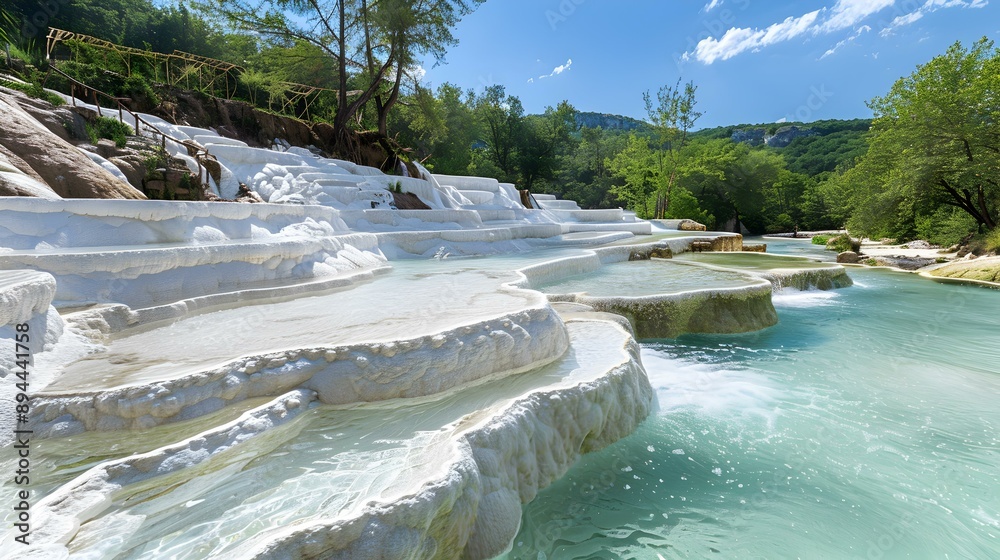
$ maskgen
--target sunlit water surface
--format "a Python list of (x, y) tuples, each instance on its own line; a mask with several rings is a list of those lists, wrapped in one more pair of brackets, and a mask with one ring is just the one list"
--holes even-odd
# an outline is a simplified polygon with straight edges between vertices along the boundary
[[(856, 286), (833, 292), (782, 292), (773, 298), (781, 323), (760, 333), (734, 336), (693, 336), (643, 343), (643, 360), (657, 394), (661, 408), (636, 434), (603, 451), (589, 456), (524, 509), (522, 529), (506, 559), (675, 558), (1000, 558), (1000, 291), (943, 285), (910, 274), (851, 268)], [(826, 256), (803, 241), (769, 241), (771, 253)]]
[(671, 260), (652, 259), (643, 261), (608, 264), (592, 272), (574, 275), (538, 286), (538, 290), (548, 294), (584, 293), (597, 297), (627, 296), (632, 297), (674, 293), (702, 289), (709, 286), (719, 288), (739, 287), (756, 284), (760, 281), (743, 273), (702, 268)]

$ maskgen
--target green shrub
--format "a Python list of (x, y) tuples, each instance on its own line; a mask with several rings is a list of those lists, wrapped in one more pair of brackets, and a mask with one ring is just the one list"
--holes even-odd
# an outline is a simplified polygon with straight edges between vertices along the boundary
[(980, 256), (991, 253), (1000, 254), (1000, 227), (995, 229), (984, 234), (973, 235), (966, 241), (965, 246), (968, 252)]
[(972, 232), (976, 231), (977, 226), (976, 222), (969, 214), (958, 208), (946, 206), (938, 209), (931, 215), (915, 216), (916, 234), (917, 239), (924, 239), (933, 244), (940, 245), (947, 247), (958, 244)]
[(983, 240), (983, 247), (987, 252), (1000, 254), (1000, 226), (992, 231), (986, 234), (986, 236)]
[(154, 107), (160, 104), (161, 100), (154, 90), (149, 81), (144, 77), (137, 74), (133, 74), (125, 79), (121, 89), (113, 94), (118, 96), (127, 97), (137, 100), (149, 106)]
[(0, 85), (9, 89), (21, 91), (31, 97), (44, 100), (56, 106), (64, 104), (63, 99), (57, 95), (47, 91), (38, 83), (23, 83), (7, 80), (0, 78)]
[(792, 217), (786, 213), (781, 213), (771, 223), (766, 226), (766, 233), (773, 233), (792, 232), (795, 228), (795, 223)]
[(860, 252), (861, 242), (852, 238), (847, 234), (842, 234), (828, 240), (826, 247), (829, 250), (834, 251), (839, 253), (849, 251)]
[(828, 241), (831, 240), (829, 236), (819, 235), (812, 237), (812, 244), (819, 245), (827, 245)]
[(152, 175), (157, 169), (166, 167), (167, 163), (167, 154), (162, 148), (157, 147), (155, 153), (147, 156), (144, 160), (144, 164), (148, 176)]
[(86, 128), (92, 144), (97, 144), (99, 139), (109, 139), (114, 141), (119, 148), (126, 146), (127, 137), (133, 133), (133, 129), (129, 126), (116, 119), (101, 117), (97, 117), (94, 123), (87, 124)]

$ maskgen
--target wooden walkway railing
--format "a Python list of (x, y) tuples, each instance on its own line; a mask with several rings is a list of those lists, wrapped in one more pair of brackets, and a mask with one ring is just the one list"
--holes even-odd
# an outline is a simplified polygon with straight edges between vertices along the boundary
[[(61, 71), (53, 65), (49, 65), (49, 69), (43, 82), (43, 88), (52, 72), (69, 82), (71, 102), (75, 108), (77, 100), (76, 93), (79, 89), (85, 98), (92, 98), (98, 109), (98, 114), (103, 116), (101, 109), (100, 99), (104, 98), (110, 102), (108, 108), (112, 110), (117, 108), (120, 121), (126, 124), (134, 123), (135, 135), (141, 135), (141, 126), (145, 125), (147, 131), (160, 140), (161, 147), (166, 151), (166, 142), (170, 141), (185, 148), (189, 156), (193, 158), (198, 166), (199, 181), (203, 190), (210, 190), (208, 166), (205, 162), (212, 161), (214, 167), (218, 168), (218, 160), (203, 147), (193, 141), (178, 139), (163, 132), (154, 125), (143, 119), (124, 104), (130, 98), (121, 98), (113, 96), (81, 82)], [(125, 119), (126, 114), (130, 117), (128, 123)]]

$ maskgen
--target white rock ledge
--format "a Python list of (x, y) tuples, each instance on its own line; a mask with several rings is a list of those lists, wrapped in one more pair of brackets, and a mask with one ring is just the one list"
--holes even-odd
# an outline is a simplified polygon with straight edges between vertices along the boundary
[[(778, 317), (771, 301), (772, 284), (761, 277), (748, 275), (746, 285), (737, 287), (696, 289), (673, 293), (639, 296), (592, 296), (585, 294), (554, 294), (549, 296), (550, 301), (580, 303), (597, 311), (620, 315), (628, 319), (638, 339), (672, 338), (687, 333), (739, 333), (760, 330), (777, 324)], [(610, 264), (649, 259), (652, 255), (663, 254), (667, 255), (687, 251), (694, 237), (681, 237), (652, 243), (606, 247), (587, 251), (582, 254), (537, 264), (520, 270), (525, 279), (515, 285), (534, 288), (563, 278), (595, 271)], [(691, 266), (690, 270), (695, 275), (698, 268)]]
[(250, 398), (277, 395), (296, 388), (315, 390), (321, 403), (341, 405), (434, 395), (465, 385), (533, 369), (557, 359), (569, 348), (565, 327), (556, 313), (546, 306), (527, 309), (418, 338), (340, 346), (316, 347), (245, 356), (218, 367), (168, 380), (92, 391), (54, 392), (52, 388), (35, 395), (29, 426), (38, 438), (69, 436), (84, 431), (138, 430), (197, 417)]
[(234, 421), (175, 444), (146, 453), (97, 465), (34, 505), (32, 509), (34, 520), (30, 548), (14, 543), (10, 532), (3, 541), (4, 548), (17, 547), (25, 555), (20, 558), (66, 558), (70, 555), (65, 545), (74, 537), (82, 524), (97, 516), (111, 505), (114, 493), (127, 486), (170, 475), (237, 447), (242, 443), (294, 419), (316, 401), (316, 394), (310, 391), (298, 390), (289, 393), (268, 404), (245, 413)]
[(46, 313), (56, 293), (56, 281), (50, 274), (26, 270), (14, 270), (12, 271), (0, 271), (0, 327), (26, 322), (34, 316)]
[(259, 559), (316, 558), (344, 559), (367, 558), (422, 558), (486, 560), (508, 549), (519, 528), (522, 504), (532, 501), (539, 491), (560, 477), (585, 453), (595, 451), (631, 434), (653, 409), (654, 395), (640, 361), (637, 344), (620, 326), (604, 321), (570, 322), (571, 337), (592, 341), (596, 335), (619, 345), (616, 365), (561, 385), (523, 396), (473, 425), (456, 442), (456, 452), (442, 467), (440, 478), (424, 484), (420, 490), (388, 504), (374, 503), (366, 507), (362, 515), (348, 520), (319, 521), (309, 526), (289, 529), (269, 543), (252, 550), (239, 549), (236, 556)]

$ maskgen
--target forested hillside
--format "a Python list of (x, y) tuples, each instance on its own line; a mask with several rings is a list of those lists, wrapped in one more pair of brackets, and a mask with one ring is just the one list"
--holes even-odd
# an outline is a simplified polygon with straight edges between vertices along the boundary
[[(419, 80), (418, 64), (427, 58), (443, 62), (447, 46), (456, 43), (450, 29), (483, 0), (439, 0), (417, 4), (402, 0), (301, 3), (267, 0), (260, 6), (240, 0), (204, 0), (194, 3), (156, 3), (151, 0), (73, 0), (47, 12), (28, 0), (14, 0), (0, 10), (0, 40), (12, 43), (12, 54), (44, 70), (47, 25), (84, 33), (123, 45), (165, 53), (179, 50), (234, 63), (238, 68), (235, 89), (227, 94), (263, 109), (331, 124), (339, 157), (354, 158), (363, 139), (375, 138), (396, 156), (421, 162), (437, 173), (489, 176), (530, 190), (576, 199), (583, 208), (627, 206), (645, 218), (694, 218), (718, 230), (745, 227), (754, 233), (848, 227), (861, 234), (904, 240), (921, 237), (948, 244), (996, 228), (998, 197), (998, 141), (996, 109), (977, 109), (983, 99), (995, 99), (999, 59), (995, 46), (985, 39), (968, 49), (958, 44), (896, 84), (886, 97), (870, 101), (875, 119), (755, 124), (698, 129), (697, 85), (680, 82), (645, 94), (645, 119), (577, 111), (568, 100), (553, 104), (540, 114), (527, 114), (520, 100), (499, 85), (468, 92), (450, 83), (430, 85)], [(111, 93), (156, 102), (160, 76), (105, 51), (67, 41), (60, 68)], [(290, 94), (289, 82), (317, 88), (308, 101)], [(38, 86), (43, 72), (28, 66), (21, 75)], [(216, 95), (195, 79), (181, 85)], [(913, 99), (919, 99), (924, 109), (914, 110)]]

